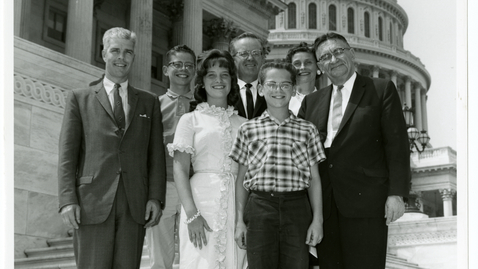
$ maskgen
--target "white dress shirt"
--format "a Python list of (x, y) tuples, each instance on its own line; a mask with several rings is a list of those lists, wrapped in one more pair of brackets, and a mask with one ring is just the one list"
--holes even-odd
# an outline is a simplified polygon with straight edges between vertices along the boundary
[[(129, 123), (129, 114), (130, 106), (128, 102), (128, 82), (127, 80), (124, 82), (119, 84), (122, 86), (119, 89), (119, 93), (122, 100), (124, 112), (125, 114), (125, 123)], [(113, 111), (114, 113), (114, 95), (113, 91), (115, 83), (110, 80), (105, 76), (103, 80), (103, 84)]]
[[(327, 124), (327, 136), (323, 146), (328, 149), (331, 145), (334, 138), (336, 134), (337, 130), (333, 131), (332, 124), (333, 107), (334, 99), (338, 86), (333, 84), (333, 88), (332, 95), (330, 103), (329, 114)], [(354, 72), (352, 76), (346, 82), (341, 90), (342, 94), (342, 118), (344, 114), (351, 95), (351, 94), (356, 77), (356, 73)]]
[[(245, 86), (247, 83), (239, 79), (238, 80), (238, 85), (240, 89), (240, 94), (244, 109), (246, 113), (246, 117), (248, 116), (247, 113), (247, 105), (246, 92), (246, 88)], [(255, 107), (257, 96), (257, 90), (258, 80), (256, 80), (250, 83), (252, 86), (250, 89), (252, 93), (253, 101)]]
[[(295, 116), (297, 116), (301, 106), (301, 104), (306, 95), (301, 93), (297, 91), (295, 95), (296, 96), (292, 96), (289, 103), (289, 110), (292, 111)], [(317, 90), (314, 86), (314, 90), (310, 93), (316, 92)]]

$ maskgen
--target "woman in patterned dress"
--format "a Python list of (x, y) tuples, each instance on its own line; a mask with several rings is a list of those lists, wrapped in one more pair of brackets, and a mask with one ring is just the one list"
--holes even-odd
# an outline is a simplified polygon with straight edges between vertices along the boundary
[[(234, 105), (239, 95), (237, 83), (236, 69), (233, 58), (227, 51), (211, 50), (200, 63), (196, 79), (195, 98), (198, 104), (195, 110), (182, 116), (178, 124), (173, 143), (168, 145), (169, 154), (174, 157), (174, 176), (182, 206), (179, 230), (180, 246), (180, 269), (206, 269), (211, 268), (236, 269), (242, 269), (247, 267), (245, 250), (239, 249), (234, 240), (235, 212), (234, 189), (238, 165), (228, 157), (239, 126), (247, 120), (237, 115)], [(191, 162), (195, 174), (189, 180), (189, 172)]]

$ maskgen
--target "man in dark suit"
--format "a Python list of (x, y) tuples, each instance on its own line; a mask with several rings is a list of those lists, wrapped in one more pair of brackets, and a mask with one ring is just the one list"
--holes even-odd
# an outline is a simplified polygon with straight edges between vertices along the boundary
[(260, 116), (264, 112), (267, 107), (264, 97), (258, 95), (257, 89), (259, 69), (265, 61), (266, 54), (265, 41), (259, 37), (252, 33), (244, 33), (230, 41), (229, 51), (234, 58), (237, 69), (238, 81), (241, 97), (236, 104), (235, 108), (240, 116), (250, 119)]
[(408, 195), (410, 175), (409, 147), (406, 127), (400, 102), (395, 86), (391, 81), (361, 76), (355, 72), (354, 59), (355, 53), (343, 36), (333, 33), (328, 33), (315, 40), (314, 47), (318, 61), (318, 67), (331, 80), (333, 84), (305, 97), (298, 116), (314, 123), (317, 127), (326, 151), (327, 160), (320, 164), (324, 205), (324, 238), (318, 246), (319, 265), (321, 269), (337, 268), (354, 269), (360, 268), (373, 269), (385, 269), (388, 228), (388, 224), (401, 217), (404, 212), (403, 196)]
[(99, 83), (84, 89), (72, 90), (67, 98), (59, 146), (59, 207), (64, 223), (74, 228), (74, 251), (78, 268), (139, 268), (141, 259), (145, 229), (158, 223), (162, 213), (161, 204), (165, 196), (166, 175), (160, 106), (157, 96), (135, 88), (128, 84), (127, 78), (134, 60), (134, 49), (136, 38), (134, 32), (121, 28), (111, 28), (103, 36), (104, 49), (102, 53), (106, 66), (104, 79)]

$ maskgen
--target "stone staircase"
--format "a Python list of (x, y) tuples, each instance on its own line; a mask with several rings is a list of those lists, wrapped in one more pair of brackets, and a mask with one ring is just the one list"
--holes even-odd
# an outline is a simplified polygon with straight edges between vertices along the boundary
[[(27, 258), (15, 259), (15, 269), (76, 269), (76, 267), (73, 250), (72, 236), (65, 238), (59, 238), (47, 240), (48, 247), (42, 248), (28, 249), (24, 251)], [(426, 269), (421, 267), (416, 264), (409, 263), (404, 259), (392, 254), (387, 254), (386, 269)], [(149, 269), (149, 255), (145, 246), (144, 245), (141, 265), (140, 269)], [(177, 259), (176, 259), (172, 269), (178, 269)]]
[(389, 269), (426, 269), (422, 267), (417, 266), (419, 265), (417, 264), (409, 263), (406, 259), (400, 258), (393, 254), (387, 253), (386, 267), (384, 268)]
[[(76, 267), (73, 249), (73, 241), (71, 236), (66, 238), (59, 238), (47, 240), (48, 247), (44, 248), (27, 249), (24, 251), (27, 258), (15, 259), (15, 269), (76, 269)], [(144, 244), (141, 264), (140, 269), (149, 269), (149, 255), (146, 246)], [(173, 265), (173, 269), (178, 269), (178, 264)]]

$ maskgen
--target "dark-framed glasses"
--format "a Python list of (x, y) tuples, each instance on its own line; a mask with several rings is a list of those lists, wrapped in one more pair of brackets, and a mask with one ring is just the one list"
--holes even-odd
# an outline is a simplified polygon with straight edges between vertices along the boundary
[(292, 89), (293, 88), (293, 84), (290, 82), (283, 82), (279, 83), (273, 82), (265, 82), (264, 85), (267, 88), (271, 90), (275, 90), (279, 87), (281, 89), (285, 91), (288, 91)]
[(252, 50), (250, 51), (243, 51), (237, 52), (233, 55), (235, 56), (237, 55), (242, 58), (248, 58), (249, 56), (250, 55), (254, 57), (260, 57), (262, 55), (262, 51), (260, 50)]
[(337, 48), (329, 53), (323, 54), (318, 60), (319, 63), (322, 63), (327, 62), (331, 60), (333, 56), (337, 58), (338, 57), (342, 56), (345, 52), (346, 51), (352, 49), (350, 48)]
[(188, 70), (192, 70), (195, 67), (193, 63), (186, 62), (184, 63), (180, 61), (174, 61), (176, 62), (172, 62), (168, 63), (168, 66), (172, 66), (175, 69), (182, 69), (183, 67)]

